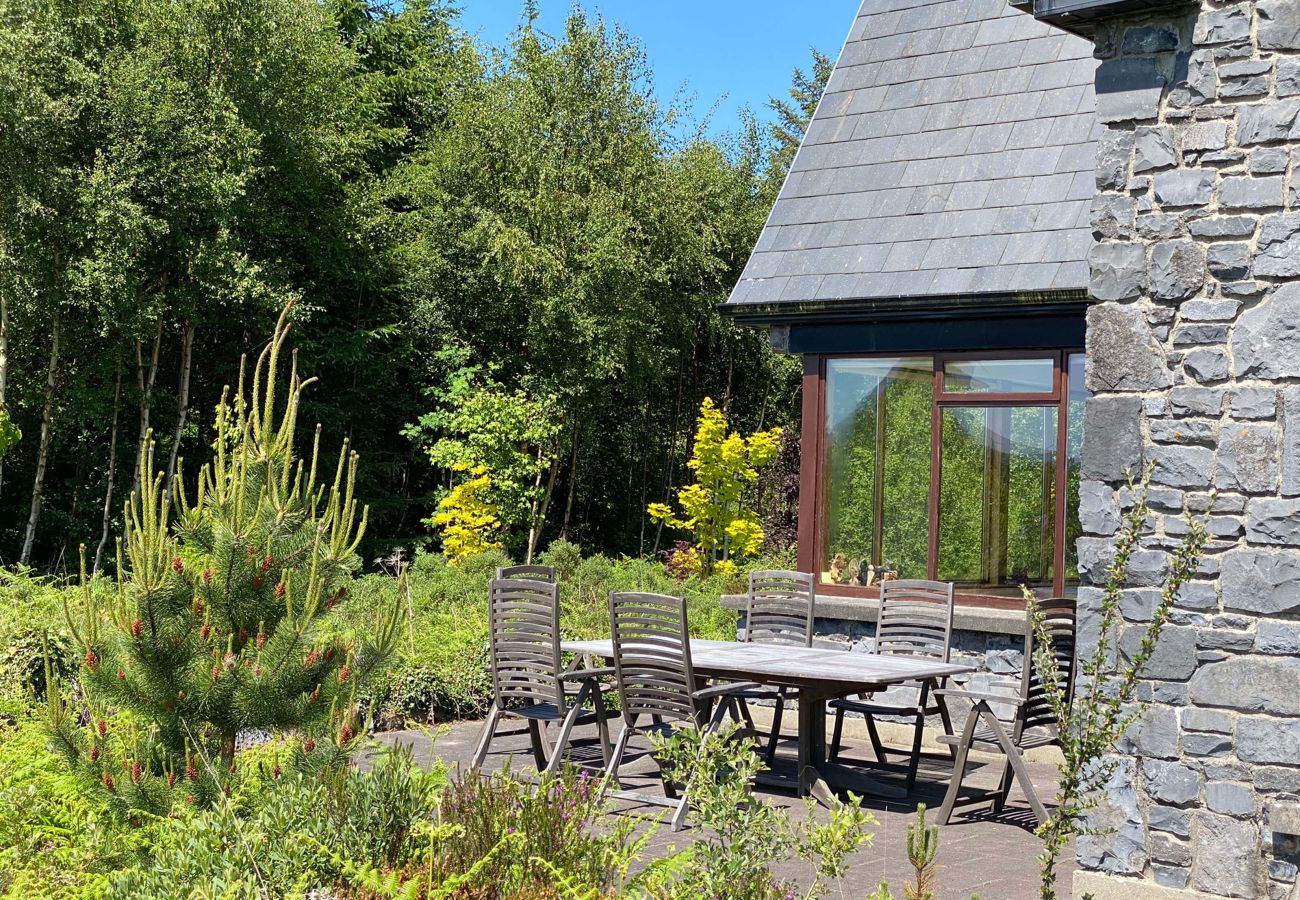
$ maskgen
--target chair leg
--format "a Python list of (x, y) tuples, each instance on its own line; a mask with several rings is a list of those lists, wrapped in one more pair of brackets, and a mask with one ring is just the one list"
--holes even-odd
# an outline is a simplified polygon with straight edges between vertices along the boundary
[(844, 718), (844, 709), (836, 709), (835, 714), (835, 718), (831, 741), (828, 750), (828, 760), (833, 763), (838, 761), (839, 754), (841, 743)]
[(550, 761), (545, 770), (549, 775), (558, 771), (562, 763), (564, 752), (568, 745), (573, 726), (583, 710), (583, 706), (589, 686), (585, 683), (579, 690), (563, 721), (559, 734), (554, 743), (550, 757)]
[[(946, 699), (942, 694), (935, 697), (937, 702), (937, 706), (945, 736), (950, 736), (954, 735), (950, 711)], [(949, 754), (955, 758), (956, 747), (949, 743), (948, 748)]]
[(999, 815), (1005, 806), (1013, 779), (1014, 773), (1009, 757), (1004, 761), (997, 791), (992, 804), (992, 812)]
[(621, 790), (621, 783), (618, 777), (618, 770), (632, 732), (631, 726), (625, 721), (611, 755), (606, 774), (600, 785), (600, 792), (604, 793), (611, 783)]
[(598, 684), (594, 692), (593, 706), (597, 721), (598, 734), (604, 766), (608, 769), (611, 758), (611, 748), (608, 721), (608, 713)]
[(916, 717), (913, 740), (905, 784), (905, 790), (910, 793), (915, 784), (921, 755), (925, 720), (925, 714), (923, 710)]
[(1019, 783), (1040, 825), (1047, 820), (1048, 816), (1046, 809), (1037, 794), (1021, 754), (1005, 731), (1001, 722), (997, 720), (987, 705), (981, 704), (981, 712), (1007, 756), (1015, 777)]
[[(743, 698), (734, 698), (729, 702), (722, 702), (722, 705), (728, 706), (733, 712), (733, 717), (738, 722), (744, 726), (748, 734), (757, 738), (758, 732), (746, 700)], [(735, 717), (738, 712), (738, 718)]]
[(951, 819), (965, 774), (965, 769), (970, 747), (979, 717), (979, 703), (971, 710), (964, 727), (953, 760), (953, 771), (947, 791), (936, 821), (938, 825), (947, 825)]
[(866, 713), (865, 716), (866, 725), (873, 751), (877, 761), (883, 763), (887, 761), (887, 752), (881, 740), (874, 720), (874, 716), (870, 713)]
[(500, 707), (494, 705), (486, 722), (470, 768), (475, 771), (480, 768), (487, 754), (491, 740), (499, 724), (502, 714)]
[(774, 761), (780, 736), (782, 720), (785, 703), (786, 690), (783, 688), (779, 690), (773, 714), (773, 722), (769, 737), (765, 758), (766, 765), (770, 768)]
[(528, 723), (531, 746), (537, 770), (540, 772), (546, 769), (548, 764), (546, 743), (542, 732), (541, 723), (535, 719), (529, 719)]

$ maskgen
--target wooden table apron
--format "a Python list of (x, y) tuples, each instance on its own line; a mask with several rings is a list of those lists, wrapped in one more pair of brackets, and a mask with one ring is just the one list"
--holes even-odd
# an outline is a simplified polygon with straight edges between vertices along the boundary
[[(695, 640), (691, 642), (692, 667), (697, 678), (716, 678), (795, 688), (798, 693), (798, 792), (828, 802), (833, 789), (900, 800), (907, 794), (903, 788), (868, 778), (859, 769), (829, 762), (826, 756), (826, 702), (832, 699), (873, 692), (900, 683), (928, 680), (934, 682), (953, 675), (975, 672), (975, 667), (896, 655), (881, 655), (758, 643)], [(608, 640), (562, 641), (561, 649), (588, 658), (613, 658), (612, 642)], [(788, 786), (788, 781), (775, 779), (776, 783)]]

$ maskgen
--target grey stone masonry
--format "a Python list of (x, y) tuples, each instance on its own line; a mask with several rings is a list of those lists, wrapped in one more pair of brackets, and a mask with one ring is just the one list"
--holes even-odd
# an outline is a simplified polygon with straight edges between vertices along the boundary
[(1091, 289), (1095, 303), (1088, 318), (1088, 388), (1080, 495), (1081, 640), (1095, 640), (1095, 617), (1119, 516), (1129, 500), (1124, 474), (1154, 463), (1152, 516), (1121, 604), (1120, 655), (1129, 653), (1156, 603), (1169, 549), (1186, 533), (1185, 513), (1206, 517), (1212, 539), (1197, 580), (1185, 586), (1147, 672), (1141, 696), (1150, 702), (1120, 748), (1120, 764), (1091, 820), (1099, 831), (1078, 843), (1082, 868), (1127, 881), (1125, 897), (1174, 888), (1212, 897), (1294, 898), (1300, 857), (1300, 490), (1300, 0), (1191, 0), (1131, 6), (1101, 22), (1096, 37), (1098, 118), (1103, 125), (1092, 214)]

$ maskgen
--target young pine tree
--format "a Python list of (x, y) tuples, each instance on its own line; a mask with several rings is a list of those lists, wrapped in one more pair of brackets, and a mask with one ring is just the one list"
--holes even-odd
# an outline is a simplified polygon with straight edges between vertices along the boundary
[(251, 395), (245, 399), (243, 365), (233, 403), (224, 394), (216, 416), (215, 458), (201, 470), (192, 500), (177, 476), (172, 498), (161, 491), (164, 473), (156, 472), (151, 446), (140, 455), (140, 490), (126, 503), (124, 540), (118, 542), (117, 591), (104, 599), (83, 580), (84, 610), (68, 617), (83, 655), (80, 678), (92, 713), (82, 728), (66, 714), (58, 691), (50, 691), (52, 726), (66, 753), (134, 808), (165, 808), (178, 798), (201, 804), (215, 796), (234, 764), (236, 736), (243, 728), (289, 729), (303, 734), (294, 762), (312, 770), (343, 764), (362, 730), (354, 700), (356, 687), (389, 653), (400, 621), (399, 590), (375, 627), (356, 641), (326, 640), (321, 628), (360, 563), (355, 552), (367, 522), (352, 495), (358, 457), (344, 444), (332, 473), (319, 473), (319, 428), (309, 461), (294, 457), (293, 440), (300, 398), (313, 379), (299, 379), (294, 358), (282, 398), (276, 395), (288, 327), (287, 308), (254, 368)]

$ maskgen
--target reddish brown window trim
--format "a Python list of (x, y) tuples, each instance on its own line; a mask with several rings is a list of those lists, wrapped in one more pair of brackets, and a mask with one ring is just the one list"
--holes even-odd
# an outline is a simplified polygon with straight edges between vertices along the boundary
[[(823, 498), (824, 435), (827, 361), (832, 360), (932, 356), (934, 367), (934, 399), (932, 403), (931, 464), (929, 512), (928, 578), (937, 579), (939, 529), (937, 525), (942, 462), (941, 446), (942, 412), (945, 408), (1002, 406), (1054, 408), (1058, 410), (1053, 559), (1053, 596), (1065, 592), (1067, 457), (1069, 425), (1069, 356), (1084, 353), (1083, 348), (1044, 351), (892, 352), (852, 354), (808, 354), (804, 355), (800, 455), (801, 466), (798, 541), (798, 564), (801, 571), (820, 573), (825, 541)], [(1047, 358), (1054, 360), (1053, 389), (1052, 393), (943, 393), (944, 362), (951, 360), (1032, 359)], [(1017, 597), (959, 591), (955, 597), (964, 606), (1021, 609), (1024, 603)], [(869, 598), (879, 597), (877, 589), (818, 583), (818, 591), (827, 595)]]

